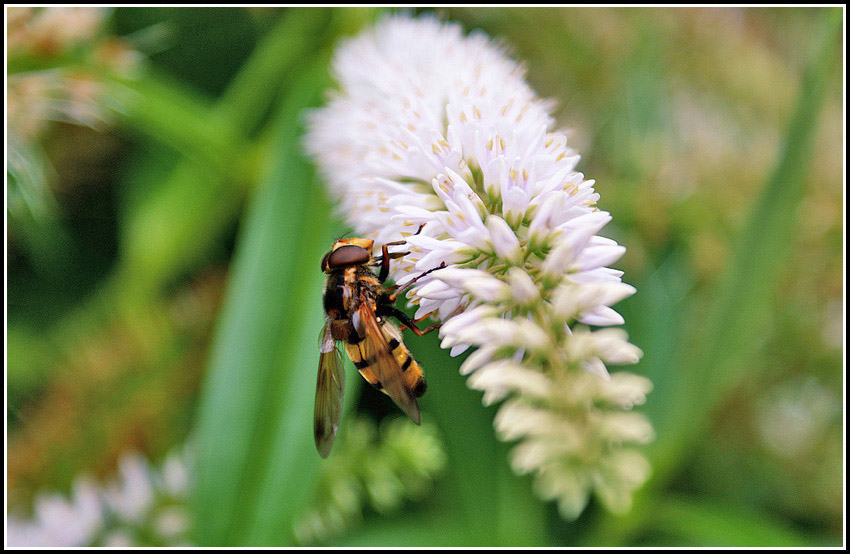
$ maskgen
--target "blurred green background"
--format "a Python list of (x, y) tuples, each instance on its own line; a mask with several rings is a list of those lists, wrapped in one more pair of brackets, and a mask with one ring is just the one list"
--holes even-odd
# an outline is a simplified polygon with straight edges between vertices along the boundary
[[(69, 492), (78, 474), (111, 480), (123, 452), (139, 451), (156, 466), (173, 449), (189, 442), (193, 455), (189, 542), (196, 544), (739, 546), (840, 545), (844, 533), (843, 414), (843, 9), (780, 8), (451, 8), (435, 13), (505, 43), (514, 58), (525, 61), (531, 86), (559, 104), (555, 115), (582, 159), (578, 169), (597, 183), (601, 207), (615, 218), (602, 232), (628, 248), (617, 266), (639, 292), (619, 305), (631, 341), (646, 353), (634, 371), (652, 378), (655, 388), (644, 407), (659, 435), (648, 450), (654, 474), (626, 516), (613, 516), (592, 504), (576, 522), (562, 521), (553, 506), (535, 499), (528, 478), (514, 477), (492, 429), (493, 409), (482, 407), (434, 336), (408, 341), (432, 384), (422, 402), (424, 427), (410, 429), (387, 400), (351, 376), (341, 439), (327, 463), (314, 452), (311, 426), (323, 279), (318, 262), (335, 237), (345, 232), (301, 148), (303, 109), (321, 104), (333, 44), (381, 16), (369, 8), (158, 8), (108, 9), (84, 38), (67, 46), (34, 32), (12, 41), (23, 14), (7, 14), (8, 61), (7, 268), (7, 488), (9, 513), (29, 514), (39, 491)], [(164, 538), (138, 533), (139, 544), (169, 544)]]

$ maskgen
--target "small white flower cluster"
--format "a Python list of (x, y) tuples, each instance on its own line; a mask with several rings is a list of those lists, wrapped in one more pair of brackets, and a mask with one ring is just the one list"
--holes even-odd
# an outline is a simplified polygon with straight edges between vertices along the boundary
[[(56, 7), (37, 9), (26, 7), (14, 7), (8, 9), (8, 53), (10, 58), (26, 58), (49, 60), (63, 56), (82, 48), (96, 62), (120, 73), (128, 74), (136, 71), (141, 60), (141, 54), (115, 38), (102, 36), (104, 21), (110, 10), (102, 8), (78, 8)], [(94, 74), (77, 68), (55, 67), (40, 70), (37, 66), (35, 70), (12, 73), (8, 76), (7, 97), (7, 116), (9, 121), (10, 137), (19, 142), (34, 140), (50, 121), (64, 121), (100, 130), (109, 119), (108, 112), (103, 106), (103, 88)]]
[(412, 501), (420, 500), (431, 490), (434, 480), (445, 467), (446, 455), (434, 427), (426, 421), (420, 427), (403, 417), (381, 421), (380, 429), (368, 418), (355, 418), (349, 422), (337, 448), (341, 455), (336, 455), (322, 465), (316, 497), (310, 508), (293, 522), (293, 532), (299, 544), (322, 543), (352, 527), (361, 518), (367, 505), (379, 513), (390, 513), (400, 509), (406, 499)]
[(109, 96), (100, 77), (93, 71), (85, 70), (77, 64), (60, 65), (70, 55), (84, 57), (93, 65), (106, 68), (117, 74), (134, 75), (141, 66), (142, 54), (114, 37), (105, 36), (103, 31), (108, 9), (89, 7), (80, 8), (52, 7), (47, 8), (11, 7), (7, 10), (7, 54), (10, 72), (7, 76), (6, 96), (8, 173), (9, 177), (9, 212), (13, 219), (19, 219), (23, 210), (31, 211), (37, 219), (44, 218), (54, 203), (47, 186), (48, 160), (38, 141), (53, 122), (65, 122), (101, 130), (111, 123), (111, 111), (106, 106), (122, 102)]
[(119, 461), (118, 479), (101, 487), (88, 476), (79, 476), (73, 484), (70, 499), (58, 493), (39, 493), (34, 500), (32, 519), (10, 514), (7, 520), (7, 545), (17, 547), (67, 547), (100, 546), (122, 547), (139, 546), (138, 536), (142, 535), (153, 542), (152, 546), (178, 546), (186, 544), (189, 522), (187, 506), (189, 486), (188, 456), (185, 448), (168, 455), (159, 471), (152, 468), (139, 453), (125, 453)]
[(418, 319), (429, 315), (445, 323), (441, 329), (442, 345), (454, 355), (476, 346), (461, 368), (471, 387), (484, 391), (485, 404), (505, 399), (494, 424), (503, 440), (518, 440), (512, 462), (516, 472), (536, 471), (539, 495), (557, 500), (565, 518), (580, 514), (592, 490), (612, 511), (627, 509), (632, 491), (648, 478), (649, 464), (634, 446), (651, 441), (654, 431), (644, 416), (627, 410), (643, 402), (652, 385), (647, 379), (622, 372), (609, 377), (605, 364), (636, 363), (642, 354), (619, 329), (590, 330), (589, 326), (620, 325), (625, 321), (609, 306), (635, 292), (634, 288), (621, 282), (621, 272), (606, 267), (621, 257), (626, 249), (596, 234), (612, 217), (595, 206), (600, 196), (575, 168), (579, 158), (567, 145), (565, 133), (552, 130), (551, 103), (539, 100), (524, 80), (524, 70), (480, 33), (464, 36), (459, 26), (427, 18), (391, 17), (338, 48), (333, 67), (340, 86), (325, 107), (309, 115), (307, 145), (354, 231), (381, 244), (405, 238), (410, 253), (393, 264), (391, 278), (401, 285), (444, 262), (449, 266), (418, 280), (408, 294)]
[(12, 51), (29, 51), (46, 55), (63, 52), (95, 35), (101, 27), (105, 16), (108, 12), (106, 10), (80, 7), (58, 7), (44, 8), (22, 7), (10, 7), (7, 11), (7, 46)]

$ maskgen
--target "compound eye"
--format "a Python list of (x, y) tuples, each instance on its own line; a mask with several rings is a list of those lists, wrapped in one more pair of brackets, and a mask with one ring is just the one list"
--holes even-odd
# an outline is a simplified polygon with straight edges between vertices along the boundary
[(329, 268), (328, 267), (328, 260), (332, 252), (327, 252), (322, 259), (321, 264), (321, 271), (323, 272), (327, 272)]
[(371, 254), (366, 249), (359, 246), (351, 245), (344, 245), (331, 252), (323, 263), (323, 266), (326, 262), (328, 268), (333, 269), (351, 265), (358, 265), (367, 263), (371, 258)]

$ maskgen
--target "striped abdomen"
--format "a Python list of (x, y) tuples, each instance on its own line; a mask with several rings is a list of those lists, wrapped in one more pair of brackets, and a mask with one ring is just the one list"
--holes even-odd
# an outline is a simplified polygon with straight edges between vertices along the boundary
[[(421, 367), (415, 360), (403, 341), (400, 330), (386, 319), (381, 322), (381, 330), (392, 357), (403, 376), (405, 388), (411, 392), (414, 397), (419, 397), (423, 395), (427, 387)], [(363, 340), (354, 344), (345, 343), (346, 350), (350, 358), (361, 374), (368, 382), (383, 392), (387, 393), (372, 369), (376, 362), (377, 355), (374, 351), (377, 347), (378, 341), (371, 340), (368, 336)]]

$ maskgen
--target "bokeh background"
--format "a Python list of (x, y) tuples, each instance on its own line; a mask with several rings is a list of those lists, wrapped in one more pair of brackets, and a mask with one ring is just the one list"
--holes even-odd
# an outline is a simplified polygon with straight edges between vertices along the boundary
[(434, 336), (408, 341), (430, 377), (421, 427), (411, 426), (383, 396), (350, 378), (342, 434), (328, 462), (316, 455), (310, 429), (321, 313), (319, 259), (345, 230), (301, 150), (303, 110), (321, 103), (332, 45), (380, 17), (380, 10), (364, 8), (159, 8), (7, 9), (7, 508), (9, 544), (212, 545), (642, 545), (752, 546), (841, 545), (844, 534), (844, 338), (843, 8), (754, 8), (457, 8), (436, 10), (438, 17), (486, 32), (526, 63), (530, 85), (558, 103), (556, 115), (582, 159), (577, 169), (595, 180), (601, 206), (615, 218), (601, 233), (628, 247), (618, 266), (639, 292), (619, 306), (631, 339), (646, 355), (634, 369), (656, 385), (645, 407), (658, 435), (648, 450), (654, 472), (627, 515), (612, 516), (593, 503), (577, 521), (565, 521), (507, 466), (506, 449), (492, 434), (492, 409), (482, 407)]

